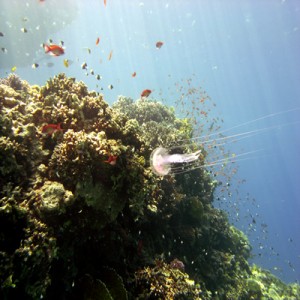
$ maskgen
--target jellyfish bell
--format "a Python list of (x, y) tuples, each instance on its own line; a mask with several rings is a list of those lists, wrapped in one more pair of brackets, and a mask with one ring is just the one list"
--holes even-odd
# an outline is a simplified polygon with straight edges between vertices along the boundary
[(184, 166), (178, 168), (177, 165), (190, 165), (198, 160), (201, 153), (201, 150), (191, 153), (182, 153), (184, 154), (178, 153), (170, 154), (168, 149), (162, 147), (158, 147), (152, 151), (150, 158), (150, 163), (153, 173), (159, 176), (164, 176), (170, 173), (176, 174), (184, 170)]
[(162, 147), (157, 147), (159, 148), (154, 149), (151, 154), (150, 157), (150, 163), (153, 173), (159, 176), (163, 176), (167, 175), (170, 171), (171, 170), (171, 166), (170, 163), (167, 163), (167, 158), (169, 154), (168, 155), (168, 150)]

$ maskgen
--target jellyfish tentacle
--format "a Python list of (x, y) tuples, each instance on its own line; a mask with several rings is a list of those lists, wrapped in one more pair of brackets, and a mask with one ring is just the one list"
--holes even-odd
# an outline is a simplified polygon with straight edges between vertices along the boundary
[(201, 153), (201, 150), (199, 150), (193, 153), (185, 154), (172, 154), (167, 157), (166, 156), (166, 160), (170, 163), (187, 163), (192, 162), (198, 159)]

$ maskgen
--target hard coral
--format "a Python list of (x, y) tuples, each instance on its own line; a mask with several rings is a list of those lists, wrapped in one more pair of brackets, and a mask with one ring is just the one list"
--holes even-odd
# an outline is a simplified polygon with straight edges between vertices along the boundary
[(114, 111), (117, 113), (125, 116), (124, 120), (136, 120), (140, 127), (140, 130), (136, 131), (137, 136), (143, 143), (146, 150), (150, 149), (151, 151), (156, 146), (161, 144), (166, 145), (177, 143), (178, 140), (185, 140), (189, 138), (193, 127), (186, 127), (185, 122), (175, 118), (174, 112), (172, 109), (157, 102), (148, 100), (141, 100), (134, 103), (132, 99), (124, 97), (119, 97), (118, 101), (113, 106)]
[(156, 261), (155, 267), (145, 267), (144, 269), (140, 270), (135, 273), (135, 277), (137, 288), (140, 292), (137, 299), (179, 299), (179, 297), (184, 297), (184, 299), (201, 299), (200, 296), (201, 291), (199, 286), (195, 282), (189, 278), (188, 274), (178, 268), (175, 268), (171, 265), (167, 264), (162, 261)]
[(26, 82), (21, 80), (20, 77), (13, 73), (11, 74), (9, 74), (7, 78), (0, 79), (0, 84), (3, 84), (8, 86), (17, 91), (26, 90), (28, 85)]
[(285, 299), (289, 300), (296, 299), (300, 299), (300, 286), (297, 284), (289, 284), (287, 285), (280, 280), (268, 271), (262, 269), (255, 265), (253, 265), (251, 269), (251, 279), (248, 280), (247, 284), (247, 288), (250, 295), (255, 295), (252, 299), (257, 299), (256, 294), (262, 298), (271, 299)]
[(18, 185), (22, 185), (23, 181), (27, 179), (26, 160), (23, 159), (27, 157), (28, 151), (23, 145), (6, 137), (2, 136), (0, 139), (0, 195), (1, 197), (4, 186), (9, 183), (13, 184), (14, 186)]
[(42, 214), (47, 215), (55, 215), (63, 213), (67, 206), (71, 205), (74, 198), (73, 193), (65, 189), (61, 183), (49, 181), (46, 181), (40, 190), (36, 191), (40, 196), (40, 203), (39, 207)]
[[(75, 131), (85, 130), (89, 132), (96, 129), (94, 125), (95, 122), (106, 118), (106, 109), (108, 105), (105, 103), (102, 96), (98, 95), (94, 92), (88, 92), (87, 87), (81, 82), (76, 82), (74, 78), (67, 78), (64, 74), (60, 74), (47, 82), (46, 87), (42, 87), (40, 91), (39, 100), (41, 104), (39, 111), (35, 111), (39, 116), (35, 118), (35, 122), (40, 122), (41, 120), (45, 123), (62, 123), (64, 129), (72, 129)], [(98, 124), (97, 130), (100, 131), (105, 127)]]
[(105, 161), (112, 152), (116, 155), (120, 155), (126, 148), (116, 141), (114, 140), (108, 140), (104, 132), (94, 133), (96, 132), (87, 133), (84, 131), (75, 132), (72, 130), (68, 130), (64, 135), (62, 141), (54, 149), (49, 162), (49, 170), (51, 178), (60, 180), (66, 186), (73, 190), (77, 183), (91, 178), (95, 175), (100, 181), (102, 179), (107, 182), (110, 178), (106, 178), (107, 166)]
[(56, 239), (49, 234), (49, 229), (40, 221), (33, 217), (28, 209), (20, 206), (19, 201), (23, 199), (22, 189), (15, 189), (11, 191), (10, 197), (2, 197), (0, 200), (1, 206), (0, 210), (1, 236), (0, 243), (1, 247), (0, 262), (0, 271), (1, 275), (0, 286), (0, 293), (1, 299), (23, 298), (34, 299), (40, 298), (41, 295), (45, 294), (47, 289), (51, 282), (50, 275), (51, 264), (56, 255)]

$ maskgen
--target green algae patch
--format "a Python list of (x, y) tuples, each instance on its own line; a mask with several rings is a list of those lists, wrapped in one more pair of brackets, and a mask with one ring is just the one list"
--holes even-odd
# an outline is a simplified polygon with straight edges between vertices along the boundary
[[(172, 174), (162, 177), (153, 174), (149, 164), (150, 153), (158, 146), (182, 145), (183, 141), (190, 142), (191, 151), (198, 146), (192, 142), (193, 128), (190, 118), (176, 118), (174, 109), (147, 99), (135, 101), (121, 95), (114, 105), (109, 106), (102, 95), (88, 89), (85, 84), (59, 73), (43, 86), (31, 86), (14, 74), (0, 80), (0, 247), (1, 299), (52, 299), (56, 298), (73, 299), (80, 295), (81, 299), (234, 299), (300, 299), (299, 285), (285, 285), (271, 274), (254, 266), (250, 267), (247, 261), (251, 254), (251, 246), (245, 234), (229, 224), (226, 213), (213, 207), (214, 192), (218, 183), (205, 168), (198, 168), (182, 174)], [(207, 153), (204, 148), (199, 163), (204, 164)]]

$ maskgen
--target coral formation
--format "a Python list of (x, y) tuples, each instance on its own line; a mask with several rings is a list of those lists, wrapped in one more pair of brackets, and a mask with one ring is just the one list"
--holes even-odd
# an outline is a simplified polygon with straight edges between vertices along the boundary
[(264, 270), (255, 265), (254, 264), (251, 268), (252, 277), (248, 279), (247, 283), (248, 295), (251, 295), (254, 300), (259, 298), (264, 299), (286, 299), (290, 300), (299, 298), (300, 289), (299, 285), (295, 283), (287, 285), (283, 283), (276, 277), (266, 270)]
[(138, 289), (141, 291), (138, 295), (137, 299), (169, 299), (171, 300), (180, 297), (184, 297), (184, 299), (201, 299), (200, 297), (201, 291), (199, 286), (195, 284), (194, 280), (190, 279), (188, 274), (183, 271), (173, 267), (171, 264), (166, 264), (165, 262), (156, 260), (154, 268), (146, 267), (142, 270), (139, 270), (135, 275)]
[(89, 91), (83, 83), (59, 73), (42, 87), (32, 86), (14, 75), (0, 80), (0, 275), (0, 299), (36, 299), (40, 298), (81, 299), (261, 299), (295, 299), (300, 297), (299, 285), (285, 285), (272, 275), (256, 267), (250, 267), (248, 262), (251, 252), (251, 247), (246, 236), (230, 224), (225, 213), (213, 207), (214, 193), (217, 183), (205, 168), (195, 169), (186, 173), (161, 177), (154, 175), (149, 165), (149, 158), (152, 150), (161, 145), (170, 146), (192, 137), (193, 128), (190, 120), (176, 118), (174, 110), (155, 101), (144, 99), (136, 101), (122, 96), (111, 108), (105, 101), (102, 95)]

